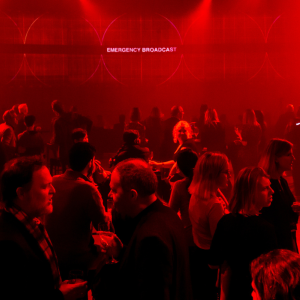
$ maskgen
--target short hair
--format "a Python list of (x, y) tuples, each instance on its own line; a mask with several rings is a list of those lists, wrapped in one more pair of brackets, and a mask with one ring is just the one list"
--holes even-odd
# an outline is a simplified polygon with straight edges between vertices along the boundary
[(124, 143), (125, 143), (129, 145), (135, 144), (137, 138), (138, 140), (139, 136), (139, 132), (136, 130), (132, 130), (128, 129), (130, 130), (125, 130), (123, 134), (123, 139)]
[(219, 122), (219, 120), (217, 112), (215, 109), (209, 108), (211, 109), (207, 109), (205, 113), (205, 124), (210, 124), (215, 121), (215, 122)]
[(150, 196), (156, 192), (157, 184), (157, 178), (148, 163), (143, 160), (139, 159), (129, 159), (118, 163), (114, 171), (118, 173), (120, 177), (120, 181), (121, 187), (125, 190), (129, 190), (133, 189), (137, 191), (138, 195), (142, 197)]
[(252, 261), (250, 268), (253, 281), (256, 288), (261, 299), (266, 300), (280, 299), (291, 300), (300, 299), (300, 254), (288, 250), (280, 249), (276, 249), (260, 256)]
[(25, 115), (24, 121), (26, 126), (29, 127), (33, 126), (36, 120), (36, 119), (34, 115), (27, 115), (26, 117)]
[(193, 132), (191, 127), (189, 123), (185, 121), (180, 121), (174, 126), (173, 131), (173, 137), (174, 143), (177, 143), (178, 139), (179, 129), (183, 127), (186, 129), (187, 133), (187, 139), (192, 138), (192, 136)]
[(71, 136), (73, 143), (75, 140), (84, 139), (87, 135), (87, 131), (85, 129), (79, 128), (75, 128), (72, 132)]
[(10, 207), (13, 205), (13, 201), (18, 197), (16, 192), (17, 188), (21, 187), (25, 188), (29, 190), (31, 187), (33, 172), (41, 169), (44, 165), (43, 161), (41, 160), (39, 156), (32, 156), (30, 157), (21, 157), (14, 159), (10, 161), (5, 164), (4, 169), (1, 176), (1, 195), (2, 200), (5, 204), (6, 207)]
[(85, 142), (80, 142), (75, 144), (71, 147), (71, 148), (69, 152), (69, 163), (70, 167), (72, 170), (80, 172), (84, 170), (84, 169), (91, 160), (95, 157), (95, 153), (96, 151), (94, 147), (89, 143)]
[(138, 107), (134, 107), (131, 111), (130, 120), (133, 121), (140, 121), (141, 116), (140, 111)]
[(199, 158), (194, 170), (194, 174), (193, 179), (189, 188), (189, 192), (193, 195), (202, 199), (209, 199), (214, 191), (216, 190), (217, 186), (217, 180), (222, 172), (227, 169), (229, 164), (227, 156), (225, 154), (209, 152), (206, 152)]
[(198, 159), (198, 154), (194, 151), (192, 149), (188, 149), (188, 148), (180, 151), (177, 157), (177, 165), (180, 170), (186, 177), (191, 178), (192, 178), (194, 169)]
[(277, 138), (273, 138), (275, 139), (271, 139), (266, 148), (262, 154), (261, 158), (258, 165), (264, 169), (269, 175), (273, 172), (278, 170), (278, 165), (276, 161), (276, 158), (278, 158), (284, 155), (289, 152), (292, 148), (293, 144), (286, 140)]
[(172, 117), (176, 117), (177, 115), (183, 111), (183, 108), (180, 106), (173, 106), (171, 109), (171, 115)]
[(21, 113), (25, 115), (29, 114), (28, 113), (28, 107), (26, 103), (22, 103), (24, 104), (20, 104), (18, 107), (19, 114), (20, 113)]
[(53, 110), (58, 113), (61, 114), (65, 113), (64, 112), (63, 106), (61, 102), (59, 100), (55, 100), (53, 101), (52, 101), (51, 105)]
[(244, 210), (249, 210), (255, 202), (255, 195), (259, 178), (264, 177), (269, 178), (268, 174), (260, 167), (246, 167), (239, 172), (236, 180), (234, 186), (233, 192), (233, 196), (229, 204), (229, 208), (230, 212), (235, 213), (239, 213)]

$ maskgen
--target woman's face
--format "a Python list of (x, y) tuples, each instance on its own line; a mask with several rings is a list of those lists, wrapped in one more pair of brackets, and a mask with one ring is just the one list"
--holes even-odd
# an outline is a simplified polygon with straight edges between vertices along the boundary
[(186, 139), (187, 141), (188, 136), (187, 129), (185, 127), (181, 126), (178, 130), (178, 140), (180, 143), (185, 141)]
[(228, 163), (227, 162), (227, 167), (221, 172), (217, 180), (217, 184), (218, 188), (223, 189), (228, 187), (230, 178), (231, 178), (231, 175)]
[(278, 170), (282, 171), (282, 172), (291, 170), (292, 168), (293, 161), (295, 160), (292, 149), (285, 154), (280, 157), (277, 157), (276, 160), (275, 160), (278, 166)]
[(259, 212), (262, 208), (270, 206), (272, 202), (272, 195), (274, 192), (274, 191), (271, 187), (271, 183), (268, 177), (260, 177), (258, 180), (255, 195), (255, 201), (254, 205), (257, 212)]

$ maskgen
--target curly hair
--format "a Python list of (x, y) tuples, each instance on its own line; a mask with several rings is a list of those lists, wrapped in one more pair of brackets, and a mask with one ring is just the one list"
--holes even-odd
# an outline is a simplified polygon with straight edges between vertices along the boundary
[(173, 131), (173, 137), (174, 143), (177, 143), (178, 139), (179, 131), (180, 128), (185, 128), (187, 132), (187, 139), (192, 138), (192, 136), (193, 132), (191, 127), (189, 123), (185, 121), (180, 121), (174, 126)]

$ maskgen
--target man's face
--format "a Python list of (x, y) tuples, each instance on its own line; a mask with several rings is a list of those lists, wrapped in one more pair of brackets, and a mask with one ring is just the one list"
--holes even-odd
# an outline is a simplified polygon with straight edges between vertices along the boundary
[(28, 214), (33, 217), (37, 217), (49, 214), (53, 212), (52, 198), (55, 191), (54, 187), (52, 185), (52, 177), (47, 167), (43, 166), (42, 168), (38, 170), (33, 172), (32, 181), (32, 185), (29, 191), (26, 191), (24, 195), (25, 197), (25, 201), (24, 205), (26, 205)]
[(109, 194), (109, 195), (113, 200), (116, 211), (120, 213), (123, 217), (128, 216), (128, 211), (129, 213), (132, 204), (131, 197), (131, 191), (124, 190), (121, 185), (120, 180), (120, 176), (118, 172), (116, 171), (112, 171), (110, 186), (111, 190)]

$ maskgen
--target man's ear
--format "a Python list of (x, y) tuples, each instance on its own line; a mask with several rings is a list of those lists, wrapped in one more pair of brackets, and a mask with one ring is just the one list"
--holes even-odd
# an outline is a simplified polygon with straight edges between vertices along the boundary
[(20, 200), (24, 200), (25, 195), (25, 191), (23, 187), (19, 187), (16, 189), (16, 193), (18, 197)]
[(131, 189), (130, 193), (131, 191), (131, 197), (133, 201), (137, 201), (136, 200), (138, 197), (138, 193), (135, 189)]

